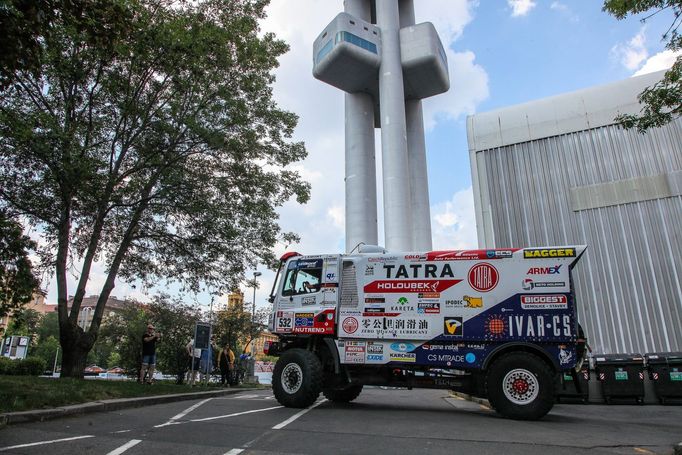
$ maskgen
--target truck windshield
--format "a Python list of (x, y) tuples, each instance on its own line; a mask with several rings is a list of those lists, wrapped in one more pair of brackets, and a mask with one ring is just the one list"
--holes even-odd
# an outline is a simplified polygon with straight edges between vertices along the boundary
[(303, 260), (294, 260), (289, 262), (284, 280), (284, 285), (282, 295), (287, 296), (318, 292), (320, 289), (322, 269), (322, 260), (317, 261)]

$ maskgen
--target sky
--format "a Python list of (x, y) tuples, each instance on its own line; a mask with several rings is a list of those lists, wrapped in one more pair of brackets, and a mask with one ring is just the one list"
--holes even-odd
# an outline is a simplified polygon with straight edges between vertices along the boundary
[[(447, 52), (451, 87), (449, 92), (423, 100), (433, 238), (433, 249), (465, 249), (478, 247), (465, 119), (470, 115), (624, 79), (635, 75), (667, 68), (672, 65), (675, 56), (665, 49), (660, 37), (672, 22), (672, 13), (664, 12), (641, 22), (642, 15), (619, 21), (601, 10), (601, 1), (567, 0), (415, 0), (416, 23), (433, 22)], [(293, 140), (305, 141), (308, 157), (293, 166), (312, 187), (310, 201), (304, 206), (290, 201), (279, 210), (282, 230), (298, 232), (302, 242), (287, 249), (280, 244), (275, 252), (297, 251), (303, 254), (331, 254), (344, 252), (344, 127), (343, 92), (312, 77), (312, 45), (315, 38), (343, 8), (343, 0), (271, 0), (267, 17), (261, 24), (262, 32), (272, 32), (290, 45), (290, 51), (282, 57), (275, 75), (274, 96), (280, 107), (297, 114), (300, 119)], [(256, 302), (259, 307), (265, 306), (275, 274), (261, 267)], [(147, 300), (153, 291), (118, 282), (112, 295)], [(87, 295), (98, 293), (105, 276), (98, 266), (88, 284)], [(185, 297), (188, 301), (207, 308), (212, 297), (207, 294)], [(378, 193), (382, 196), (379, 131), (377, 129)], [(56, 285), (52, 279), (48, 287), (48, 303), (56, 303)], [(379, 199), (379, 239), (383, 240), (382, 205)], [(245, 292), (247, 302), (252, 301), (252, 289)], [(217, 305), (227, 303), (223, 296), (216, 299)], [(75, 289), (75, 279), (70, 279), (69, 290)]]

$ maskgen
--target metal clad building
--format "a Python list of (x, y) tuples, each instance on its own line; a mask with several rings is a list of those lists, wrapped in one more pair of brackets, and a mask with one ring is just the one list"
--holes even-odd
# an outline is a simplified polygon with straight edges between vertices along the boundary
[(479, 242), (482, 248), (585, 244), (590, 247), (574, 272), (579, 318), (596, 353), (682, 351), (682, 119), (643, 135), (614, 125), (613, 120), (618, 113), (638, 113), (637, 94), (660, 79), (664, 73), (660, 72), (469, 117), (467, 125)]

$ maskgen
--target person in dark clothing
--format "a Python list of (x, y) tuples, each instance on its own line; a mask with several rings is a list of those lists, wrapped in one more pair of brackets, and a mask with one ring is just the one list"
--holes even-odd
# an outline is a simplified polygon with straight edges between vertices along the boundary
[(234, 361), (235, 357), (233, 352), (227, 345), (219, 352), (218, 356), (217, 363), (221, 373), (221, 385), (231, 385), (233, 381), (232, 378), (232, 374), (234, 367)]
[(139, 382), (144, 384), (145, 375), (148, 374), (147, 384), (151, 384), (155, 368), (156, 360), (156, 342), (161, 338), (161, 334), (156, 332), (152, 324), (148, 324), (146, 332), (142, 336), (142, 365), (140, 372)]

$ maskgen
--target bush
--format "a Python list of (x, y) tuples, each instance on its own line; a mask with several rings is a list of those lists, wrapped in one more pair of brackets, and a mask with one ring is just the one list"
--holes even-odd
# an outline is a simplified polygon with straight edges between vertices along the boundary
[(18, 368), (19, 371), (18, 374), (23, 375), (39, 376), (44, 372), (46, 368), (46, 364), (45, 360), (39, 357), (28, 357), (25, 359), (20, 361)]
[(4, 357), (0, 357), (0, 374), (9, 375), (25, 375), (40, 376), (45, 370), (46, 366), (46, 362), (42, 359), (38, 357), (29, 357), (23, 360), (19, 359), (14, 360)]
[(16, 362), (6, 357), (0, 357), (0, 375), (14, 375), (16, 370)]

